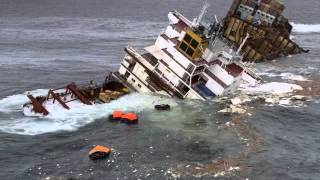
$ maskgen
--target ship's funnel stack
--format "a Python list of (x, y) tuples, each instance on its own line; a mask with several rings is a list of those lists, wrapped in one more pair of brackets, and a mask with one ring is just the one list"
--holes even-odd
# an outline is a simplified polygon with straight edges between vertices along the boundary
[(223, 36), (237, 47), (239, 47), (248, 33), (250, 37), (241, 52), (244, 54), (244, 59), (248, 61), (252, 61), (271, 60), (283, 56), (305, 52), (307, 52), (290, 39), (290, 35), (292, 27), (289, 23), (288, 19), (282, 16), (282, 14), (285, 8), (284, 4), (279, 0), (234, 0), (234, 1), (227, 15), (224, 20), (224, 25)]

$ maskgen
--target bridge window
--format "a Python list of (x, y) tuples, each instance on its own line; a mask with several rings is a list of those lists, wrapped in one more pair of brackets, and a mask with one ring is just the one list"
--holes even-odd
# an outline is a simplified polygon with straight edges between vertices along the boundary
[(180, 49), (184, 50), (182, 51), (187, 51), (188, 45), (183, 42), (182, 42), (180, 46)]
[(190, 35), (186, 34), (183, 40), (187, 43), (190, 43), (192, 39), (192, 37)]
[(181, 50), (187, 54), (188, 56), (192, 58), (195, 52), (199, 45), (199, 42), (194, 39), (188, 34), (186, 34), (181, 43), (180, 46), (179, 46)]
[(195, 47), (196, 49), (199, 43), (197, 42), (198, 41), (192, 40), (190, 45), (195, 49)]

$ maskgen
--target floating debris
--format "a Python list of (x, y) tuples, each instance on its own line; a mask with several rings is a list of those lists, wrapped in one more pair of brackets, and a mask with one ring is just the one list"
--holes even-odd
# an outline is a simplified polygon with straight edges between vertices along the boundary
[(110, 155), (111, 151), (111, 149), (107, 147), (99, 145), (95, 146), (92, 150), (90, 150), (89, 154), (89, 158), (93, 160), (103, 159), (108, 157)]
[(306, 96), (298, 95), (294, 95), (296, 96), (292, 96), (291, 99), (291, 100), (296, 101), (307, 101), (307, 97)]
[(246, 113), (246, 109), (243, 107), (232, 105), (231, 105), (227, 108), (223, 109), (217, 112), (222, 113), (233, 113), (242, 114)]
[(156, 105), (153, 107), (157, 110), (162, 111), (166, 111), (170, 110), (170, 105), (166, 104), (162, 104), (160, 105)]
[(74, 101), (78, 101), (84, 104), (89, 105), (105, 103), (109, 103), (109, 102), (129, 93), (129, 89), (127, 88), (121, 83), (116, 80), (109, 74), (106, 78), (105, 82), (98, 84), (92, 81), (88, 84), (78, 86), (74, 83), (69, 84), (65, 87), (52, 90), (52, 89), (49, 90), (46, 96), (39, 96), (35, 97), (29, 93), (27, 96), (29, 98), (30, 102), (25, 103), (23, 106), (23, 110), (26, 114), (26, 112), (33, 112), (41, 114), (46, 116), (50, 113), (47, 109), (45, 105), (57, 102), (59, 104), (64, 108), (68, 110), (71, 108), (67, 104)]

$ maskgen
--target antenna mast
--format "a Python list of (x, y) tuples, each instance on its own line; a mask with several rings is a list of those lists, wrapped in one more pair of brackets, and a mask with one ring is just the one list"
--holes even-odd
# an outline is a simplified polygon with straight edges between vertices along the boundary
[(236, 53), (238, 56), (240, 52), (243, 47), (250, 36), (247, 32), (247, 34), (245, 38), (239, 47)]
[(198, 17), (194, 19), (192, 23), (192, 27), (197, 27), (199, 26), (201, 21), (202, 21), (204, 15), (207, 11), (208, 7), (210, 6), (206, 0), (205, 2), (200, 13)]

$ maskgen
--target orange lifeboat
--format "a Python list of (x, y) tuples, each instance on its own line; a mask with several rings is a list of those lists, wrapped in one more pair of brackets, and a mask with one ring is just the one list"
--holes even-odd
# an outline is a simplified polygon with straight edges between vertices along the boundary
[(122, 118), (122, 121), (128, 124), (134, 124), (138, 123), (138, 116), (134, 113), (125, 113), (124, 115), (123, 113), (121, 120)]
[(123, 113), (122, 111), (113, 111), (112, 115), (109, 116), (109, 120), (114, 121), (118, 121), (122, 119)]
[(93, 160), (101, 159), (106, 158), (110, 155), (111, 151), (111, 149), (107, 147), (99, 145), (95, 146), (92, 150), (90, 150), (89, 154), (89, 158)]

